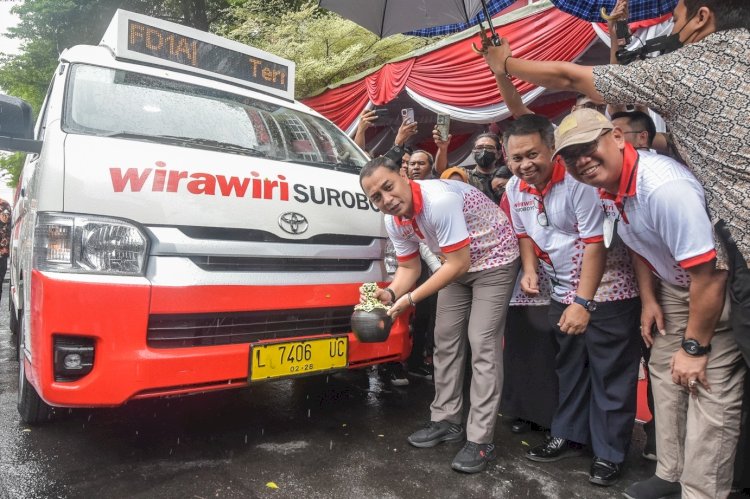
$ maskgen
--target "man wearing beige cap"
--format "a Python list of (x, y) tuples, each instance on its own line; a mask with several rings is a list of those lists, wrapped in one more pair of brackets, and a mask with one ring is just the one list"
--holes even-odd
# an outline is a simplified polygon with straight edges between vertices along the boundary
[(594, 455), (588, 480), (595, 485), (610, 486), (618, 481), (631, 439), (635, 416), (637, 375), (640, 356), (638, 326), (639, 299), (635, 278), (626, 249), (620, 244), (608, 252), (603, 245), (602, 223), (604, 219), (596, 189), (577, 182), (566, 173), (563, 165), (553, 161), (554, 132), (552, 123), (543, 116), (531, 114), (520, 117), (508, 126), (503, 137), (509, 167), (515, 176), (507, 184), (506, 193), (514, 229), (519, 240), (523, 272), (519, 281), (521, 289), (531, 297), (540, 293), (537, 271), (539, 261), (551, 284), (551, 301), (548, 313), (549, 322), (559, 349), (554, 361), (559, 386), (550, 431), (550, 439), (528, 450), (525, 457), (536, 462), (551, 462), (581, 454), (579, 444), (590, 444)]
[(642, 301), (641, 334), (652, 349), (650, 364), (656, 410), (656, 426), (658, 463), (655, 476), (626, 488), (625, 496), (634, 499), (658, 498), (682, 492), (682, 498), (724, 498), (729, 494), (732, 482), (732, 467), (740, 426), (740, 413), (745, 367), (739, 350), (729, 329), (729, 300), (725, 300), (727, 272), (716, 269), (717, 250), (702, 187), (686, 167), (670, 158), (645, 151), (637, 151), (625, 141), (623, 133), (602, 115), (589, 109), (573, 112), (561, 123), (556, 135), (556, 149), (568, 171), (576, 180), (598, 188), (605, 215), (605, 244), (617, 234), (633, 253)]

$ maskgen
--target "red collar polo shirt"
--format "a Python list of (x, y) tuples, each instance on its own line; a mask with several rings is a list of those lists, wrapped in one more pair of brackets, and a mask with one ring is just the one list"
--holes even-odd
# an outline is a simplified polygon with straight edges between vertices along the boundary
[(463, 182), (447, 180), (410, 181), (415, 214), (410, 219), (388, 215), (384, 217), (386, 229), (394, 245), (398, 261), (406, 261), (419, 256), (419, 242), (426, 244), (435, 253), (448, 253), (469, 246), (471, 264), (468, 272), (475, 272), (507, 265), (519, 258), (518, 246), (510, 222), (499, 206), (477, 189)]
[(632, 147), (626, 147), (619, 192), (615, 195), (599, 190), (605, 216), (616, 223), (616, 231), (624, 243), (635, 253), (640, 256), (658, 277), (667, 283), (684, 288), (689, 288), (690, 280), (686, 269), (710, 261), (716, 257), (713, 229), (707, 212), (703, 188), (687, 167), (668, 157), (645, 151), (636, 152)]
[[(541, 192), (518, 177), (513, 177), (505, 187), (510, 205), (513, 227), (518, 238), (528, 238), (532, 240), (538, 257), (551, 281), (551, 298), (559, 303), (568, 304), (572, 303), (579, 285), (584, 251), (586, 243), (602, 242), (603, 238), (602, 228), (604, 217), (596, 189), (576, 181), (566, 172), (564, 166), (559, 161), (555, 163), (551, 180)], [(621, 243), (612, 247), (608, 252), (606, 268), (594, 300), (598, 302), (608, 302), (638, 297), (638, 290), (627, 251)]]

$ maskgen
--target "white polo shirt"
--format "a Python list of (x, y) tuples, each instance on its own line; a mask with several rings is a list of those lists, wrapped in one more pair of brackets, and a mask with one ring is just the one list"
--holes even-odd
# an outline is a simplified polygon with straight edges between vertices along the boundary
[(617, 223), (616, 232), (630, 249), (641, 257), (659, 278), (671, 284), (685, 288), (689, 287), (690, 280), (686, 269), (713, 260), (716, 256), (713, 228), (707, 213), (703, 188), (687, 167), (669, 157), (645, 151), (635, 151), (628, 143), (625, 150), (625, 158), (618, 194), (612, 195), (600, 190), (601, 201), (606, 216)]
[(415, 216), (410, 219), (385, 215), (385, 227), (393, 243), (399, 261), (406, 261), (419, 256), (419, 242), (424, 243), (434, 252), (448, 253), (469, 246), (471, 263), (469, 273), (510, 264), (519, 257), (518, 244), (506, 214), (482, 192), (464, 182), (449, 180), (410, 181)]
[[(596, 189), (576, 181), (566, 173), (564, 166), (559, 161), (554, 164), (551, 180), (542, 192), (517, 177), (513, 177), (506, 186), (514, 230), (519, 238), (529, 238), (533, 243), (538, 257), (550, 279), (552, 299), (564, 304), (572, 303), (579, 285), (584, 251), (586, 243), (602, 242), (602, 224), (604, 219)], [(604, 276), (593, 300), (600, 302), (606, 302), (626, 299), (638, 296), (637, 286), (628, 254), (621, 244), (609, 249)]]

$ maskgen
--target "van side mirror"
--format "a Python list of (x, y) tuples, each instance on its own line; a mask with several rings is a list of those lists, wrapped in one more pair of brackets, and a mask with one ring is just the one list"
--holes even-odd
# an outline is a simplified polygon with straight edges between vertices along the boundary
[(16, 151), (38, 153), (41, 151), (41, 141), (37, 141), (33, 140), (34, 128), (32, 108), (28, 103), (18, 98), (0, 94), (0, 150)]

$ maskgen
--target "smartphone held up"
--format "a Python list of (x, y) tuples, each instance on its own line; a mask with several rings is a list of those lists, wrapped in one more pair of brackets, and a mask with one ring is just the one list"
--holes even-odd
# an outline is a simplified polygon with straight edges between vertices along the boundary
[(440, 139), (447, 142), (450, 128), (450, 114), (437, 113), (436, 129), (440, 135)]
[(414, 109), (412, 108), (402, 108), (401, 111), (402, 121), (405, 123), (413, 123), (416, 121), (415, 118)]

